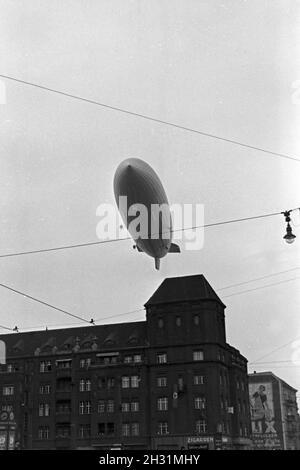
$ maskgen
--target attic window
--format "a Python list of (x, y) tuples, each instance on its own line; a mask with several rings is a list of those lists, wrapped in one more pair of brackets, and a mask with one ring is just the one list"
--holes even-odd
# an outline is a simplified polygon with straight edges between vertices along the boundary
[(137, 344), (138, 340), (139, 339), (135, 336), (131, 336), (128, 341), (128, 343), (133, 345), (136, 344)]

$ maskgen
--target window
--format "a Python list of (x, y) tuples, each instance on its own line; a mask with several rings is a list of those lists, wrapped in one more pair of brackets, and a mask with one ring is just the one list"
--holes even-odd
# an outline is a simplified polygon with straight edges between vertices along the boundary
[(98, 423), (98, 434), (99, 436), (103, 436), (105, 433), (105, 423)]
[(166, 422), (159, 422), (158, 425), (158, 434), (161, 435), (165, 435), (169, 433), (168, 430), (168, 423)]
[(79, 403), (79, 414), (82, 414), (80, 415), (84, 414), (84, 410), (85, 408), (84, 403), (85, 402), (81, 401)]
[(195, 350), (197, 351), (193, 351), (193, 360), (196, 361), (202, 361), (204, 359), (204, 355), (202, 350)]
[(129, 412), (130, 410), (130, 403), (126, 402), (123, 402), (121, 405), (121, 411), (124, 412)]
[(134, 363), (138, 363), (142, 362), (142, 356), (139, 354), (137, 354), (133, 356), (133, 359)]
[(166, 387), (167, 385), (167, 377), (163, 376), (164, 377), (157, 377), (157, 386), (160, 387)]
[(130, 424), (128, 423), (123, 423), (122, 426), (122, 436), (126, 437), (130, 435)]
[(13, 364), (7, 364), (7, 372), (10, 373), (14, 372), (14, 368)]
[(195, 397), (194, 400), (194, 405), (195, 409), (201, 409), (201, 410), (205, 409), (206, 404), (206, 400), (205, 397)]
[(49, 416), (50, 414), (50, 405), (47, 403), (40, 403), (39, 406), (39, 415), (40, 417), (45, 416)]
[(3, 386), (3, 395), (5, 396), (14, 395), (14, 386), (12, 385), (6, 385), (8, 386)]
[(122, 388), (129, 388), (130, 386), (130, 377), (126, 376), (123, 376), (122, 379)]
[(134, 388), (138, 388), (139, 386), (140, 379), (139, 376), (131, 376), (131, 387)]
[(124, 363), (131, 363), (133, 358), (131, 357), (133, 356), (125, 356), (124, 359)]
[(114, 434), (115, 430), (115, 424), (113, 423), (107, 423), (107, 435), (110, 436)]
[(40, 372), (43, 373), (51, 371), (51, 361), (41, 361), (40, 364)]
[(80, 380), (79, 387), (79, 391), (82, 392), (85, 390), (85, 382), (82, 378), (82, 380)]
[(56, 426), (56, 437), (61, 438), (63, 438), (70, 437), (71, 433), (71, 428), (70, 424), (66, 424), (62, 423)]
[(98, 388), (101, 389), (105, 388), (106, 384), (106, 380), (105, 377), (98, 377)]
[(98, 413), (104, 413), (105, 411), (105, 401), (103, 400), (99, 400), (98, 403)]
[(47, 426), (41, 426), (40, 428), (39, 426), (38, 433), (38, 438), (44, 440), (49, 439), (49, 427)]
[(194, 323), (197, 327), (199, 324), (199, 317), (200, 316), (196, 315), (194, 317)]
[(50, 394), (51, 388), (50, 384), (41, 384), (39, 389), (39, 393), (42, 394)]
[(50, 414), (50, 405), (47, 403), (45, 403), (44, 406), (44, 414), (45, 416), (49, 416)]
[(85, 359), (81, 359), (79, 363), (80, 368), (88, 368), (91, 364), (91, 358), (87, 358)]
[(139, 423), (137, 422), (133, 422), (131, 426), (132, 437), (133, 436), (139, 436)]
[(179, 327), (181, 326), (181, 318), (182, 317), (178, 316), (176, 318), (176, 326)]
[(115, 381), (114, 377), (108, 377), (107, 380), (107, 388), (110, 389), (115, 387)]
[(178, 379), (178, 391), (181, 392), (184, 390), (184, 380), (182, 376), (179, 376)]
[(131, 411), (134, 412), (138, 412), (139, 410), (139, 401), (132, 401), (131, 404)]
[(222, 387), (223, 383), (223, 377), (221, 372), (220, 374), (220, 384)]
[(85, 385), (85, 390), (87, 391), (91, 391), (91, 380), (87, 379), (89, 380), (86, 380)]
[(71, 411), (71, 401), (69, 400), (65, 400), (67, 401), (60, 401), (56, 403), (56, 413), (59, 414), (70, 413)]
[(161, 318), (159, 318), (158, 321), (158, 326), (159, 328), (163, 328), (164, 326), (164, 320)]
[(114, 412), (114, 401), (112, 400), (108, 400), (107, 403), (107, 412), (111, 413)]
[(65, 360), (60, 360), (56, 361), (56, 367), (59, 369), (70, 369), (72, 365), (72, 361), (67, 359)]
[(168, 409), (168, 399), (167, 397), (157, 398), (157, 410), (160, 411), (167, 411)]
[(86, 401), (85, 404), (85, 414), (90, 414), (91, 412), (91, 403), (90, 401)]
[(194, 375), (193, 381), (194, 385), (200, 385), (204, 384), (204, 376), (200, 375)]
[(207, 431), (207, 425), (205, 420), (197, 420), (196, 423), (196, 433), (206, 433)]
[(79, 437), (82, 438), (87, 438), (91, 436), (91, 425), (89, 424), (81, 424), (79, 427)]
[(167, 354), (165, 353), (161, 353), (157, 354), (157, 362), (158, 364), (162, 364), (167, 363)]

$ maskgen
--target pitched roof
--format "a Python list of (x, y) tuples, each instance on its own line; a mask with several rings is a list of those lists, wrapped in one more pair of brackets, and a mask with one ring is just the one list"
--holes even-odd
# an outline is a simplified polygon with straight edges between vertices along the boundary
[(212, 300), (216, 301), (225, 307), (225, 306), (214, 290), (203, 275), (194, 275), (170, 278), (166, 278), (146, 303), (145, 307), (156, 305), (170, 303), (203, 300)]
[[(137, 346), (144, 346), (146, 343), (146, 322), (143, 321), (125, 323), (69, 328), (45, 331), (37, 331), (13, 333), (0, 335), (0, 339), (6, 343), (7, 349), (7, 356), (10, 357), (22, 355), (34, 355), (35, 349), (40, 348), (42, 354), (45, 347), (57, 345), (59, 352), (67, 344), (71, 342), (75, 344), (74, 338), (77, 337), (82, 350), (85, 349), (85, 344), (86, 340), (93, 341), (96, 337), (99, 350), (104, 350), (112, 347), (123, 348), (127, 348), (129, 344), (128, 342), (132, 336), (133, 331), (135, 331), (137, 340)], [(104, 342), (108, 338), (114, 338), (115, 342), (113, 346)], [(14, 350), (17, 344), (20, 351)], [(22, 341), (22, 348), (19, 347)]]

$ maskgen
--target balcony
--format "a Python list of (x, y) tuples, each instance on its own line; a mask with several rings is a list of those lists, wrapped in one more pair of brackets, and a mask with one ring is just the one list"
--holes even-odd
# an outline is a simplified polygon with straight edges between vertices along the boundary
[(72, 369), (70, 368), (57, 368), (56, 370), (56, 374), (57, 378), (62, 378), (66, 377), (67, 378), (71, 377), (72, 373)]
[(72, 392), (72, 388), (70, 387), (68, 388), (62, 388), (56, 389), (56, 395), (60, 395), (61, 394), (62, 396), (66, 396), (66, 395), (71, 393)]
[(56, 393), (57, 399), (61, 394), (61, 398), (65, 397), (68, 394), (72, 392), (72, 384), (71, 377), (61, 377), (63, 378), (58, 378), (56, 382)]

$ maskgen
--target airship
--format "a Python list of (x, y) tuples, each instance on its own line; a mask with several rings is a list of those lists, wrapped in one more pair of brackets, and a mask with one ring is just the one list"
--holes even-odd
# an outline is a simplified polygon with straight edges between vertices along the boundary
[(139, 252), (143, 252), (155, 259), (155, 267), (158, 271), (160, 267), (160, 260), (169, 253), (180, 253), (180, 247), (172, 242), (172, 218), (167, 197), (162, 184), (158, 176), (148, 163), (138, 158), (128, 158), (121, 162), (116, 170), (114, 177), (114, 192), (117, 205), (122, 219), (135, 243), (135, 247)]

